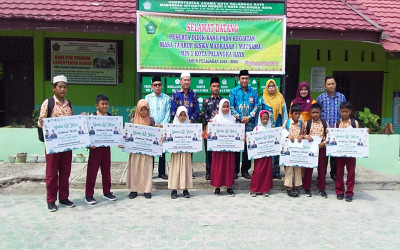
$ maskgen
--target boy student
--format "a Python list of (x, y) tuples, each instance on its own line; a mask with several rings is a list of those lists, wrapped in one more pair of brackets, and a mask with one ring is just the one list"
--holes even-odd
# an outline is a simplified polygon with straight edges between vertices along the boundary
[[(317, 103), (312, 104), (310, 109), (311, 115), (311, 119), (307, 121), (304, 125), (303, 129), (304, 139), (305, 139), (311, 142), (313, 140), (311, 136), (318, 136), (322, 139), (319, 145), (318, 171), (318, 185), (319, 195), (327, 199), (326, 188), (326, 182), (325, 178), (326, 174), (326, 128), (330, 128), (327, 122), (320, 119), (321, 113), (321, 106)], [(305, 195), (310, 198), (312, 195), (310, 190), (313, 170), (313, 168), (305, 168), (303, 188), (305, 189)], [(309, 153), (313, 156), (315, 154)]]
[(219, 104), (222, 98), (219, 94), (220, 90), (220, 81), (218, 77), (212, 77), (210, 83), (211, 96), (203, 101), (202, 111), (204, 115), (204, 121), (203, 125), (204, 129), (204, 146), (206, 150), (205, 155), (206, 153), (206, 174), (205, 179), (210, 180), (211, 167), (212, 163), (212, 151), (207, 151), (207, 138), (212, 139), (211, 130), (209, 135), (207, 135), (207, 126), (208, 122), (212, 121), (219, 111)]
[[(110, 169), (111, 165), (111, 158), (110, 147), (101, 147), (91, 146), (89, 153), (89, 157), (87, 169), (86, 187), (85, 194), (85, 202), (91, 205), (97, 204), (93, 196), (94, 194), (94, 190), (97, 174), (100, 166), (102, 176), (103, 194), (103, 198), (112, 201), (118, 200), (117, 199), (110, 190), (111, 186), (111, 173)], [(109, 108), (109, 100), (107, 96), (101, 94), (97, 96), (95, 106), (97, 110), (93, 115), (104, 116), (111, 116), (111, 114), (107, 112)]]
[[(283, 127), (287, 129), (289, 133), (288, 137), (292, 143), (297, 139), (300, 143), (302, 140), (302, 135), (303, 133), (302, 128), (303, 124), (299, 120), (301, 113), (301, 107), (298, 103), (291, 106), (291, 112), (292, 118), (284, 122)], [(284, 184), (287, 188), (287, 194), (291, 197), (298, 197), (300, 192), (297, 188), (302, 185), (301, 168), (299, 167), (286, 166), (285, 179)], [(293, 177), (294, 179), (294, 189), (293, 186)]]
[[(355, 178), (356, 158), (352, 157), (337, 157), (337, 178), (336, 180), (335, 191), (337, 195), (337, 199), (342, 200), (345, 198), (346, 202), (351, 202), (355, 193), (353, 191), (355, 183)], [(358, 121), (351, 117), (353, 108), (350, 102), (345, 102), (340, 104), (340, 111), (342, 118), (337, 121), (334, 128), (359, 128), (359, 124)], [(347, 176), (346, 184), (347, 190), (345, 191), (344, 183), (343, 179), (344, 175), (344, 167), (346, 164)]]
[[(321, 114), (321, 119), (327, 121), (330, 127), (334, 127), (336, 121), (341, 118), (339, 107), (341, 103), (346, 102), (346, 99), (344, 95), (336, 91), (336, 82), (333, 76), (327, 76), (325, 79), (325, 86), (326, 92), (317, 97), (317, 103), (322, 107)], [(331, 179), (336, 180), (336, 157), (330, 157), (330, 165), (331, 169), (330, 173)], [(327, 166), (328, 159), (326, 163)]]
[[(67, 151), (58, 153), (48, 154), (46, 152), (46, 182), (47, 198), (48, 210), (55, 213), (58, 209), (55, 203), (57, 199), (57, 191), (58, 193), (59, 203), (64, 205), (70, 209), (76, 205), (68, 199), (69, 195), (69, 180), (71, 169), (72, 151)], [(42, 103), (38, 120), (38, 126), (42, 128), (43, 122), (43, 118), (51, 117), (73, 116), (73, 110), (70, 102), (65, 97), (67, 90), (67, 78), (63, 75), (58, 75), (53, 78), (52, 87), (54, 94), (52, 98), (47, 99)]]

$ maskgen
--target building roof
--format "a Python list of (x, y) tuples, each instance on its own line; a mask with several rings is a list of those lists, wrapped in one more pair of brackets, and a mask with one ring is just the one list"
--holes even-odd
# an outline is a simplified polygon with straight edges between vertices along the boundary
[(136, 23), (136, 0), (53, 0), (0, 0), (0, 19), (27, 19), (41, 21), (55, 21), (109, 23), (132, 24)]

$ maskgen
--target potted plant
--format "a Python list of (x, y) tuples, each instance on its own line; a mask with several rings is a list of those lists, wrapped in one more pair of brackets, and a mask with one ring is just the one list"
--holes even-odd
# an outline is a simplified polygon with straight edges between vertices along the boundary
[(29, 157), (29, 162), (34, 163), (36, 163), (38, 160), (38, 155), (36, 154), (30, 154)]
[(17, 162), (20, 163), (26, 163), (27, 155), (26, 151), (25, 153), (18, 153), (16, 157), (17, 157)]
[(82, 163), (86, 162), (85, 161), (85, 155), (81, 154), (77, 154), (75, 160), (75, 162)]
[(41, 163), (45, 163), (46, 161), (46, 156), (45, 155), (42, 155), (38, 156), (38, 162)]
[(9, 154), (8, 159), (10, 163), (15, 163), (16, 157), (15, 155), (10, 155)]

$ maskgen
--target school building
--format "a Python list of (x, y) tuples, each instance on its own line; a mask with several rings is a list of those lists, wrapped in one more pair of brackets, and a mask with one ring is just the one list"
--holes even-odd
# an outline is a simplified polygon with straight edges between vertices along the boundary
[[(98, 71), (89, 71), (86, 79), (77, 80), (69, 85), (67, 97), (72, 103), (76, 113), (94, 111), (95, 97), (101, 93), (110, 97), (110, 106), (120, 110), (120, 115), (126, 116), (127, 109), (135, 105), (139, 97), (150, 91), (147, 84), (152, 74), (146, 74), (147, 78), (138, 79), (136, 63), (136, 0), (101, 0), (67, 1), (44, 0), (39, 3), (33, 0), (2, 0), (0, 4), (0, 126), (29, 123), (33, 108), (38, 108), (44, 99), (52, 95), (51, 84), (51, 71), (56, 68), (51, 52), (57, 50), (59, 44), (70, 44), (77, 51), (87, 45), (94, 49), (103, 46), (110, 46), (107, 51), (109, 58), (98, 57)], [(311, 84), (314, 99), (324, 90), (320, 79), (326, 75), (335, 75), (338, 85), (336, 89), (344, 94), (359, 111), (368, 106), (372, 112), (382, 117), (381, 124), (393, 123), (399, 126), (395, 131), (400, 134), (400, 114), (400, 108), (394, 104), (394, 97), (400, 90), (400, 19), (397, 0), (287, 0), (286, 63), (286, 72), (281, 91), (289, 103), (294, 98), (298, 83), (305, 80)], [(164, 74), (165, 82), (164, 91), (169, 94), (176, 86), (175, 81), (177, 74)], [(261, 95), (265, 79), (256, 79), (255, 83)], [(106, 68), (110, 66), (117, 68), (112, 75), (105, 75)], [(232, 88), (235, 84), (234, 74), (226, 77)], [(98, 77), (98, 81), (90, 82), (91, 76)], [(198, 75), (199, 78), (209, 79), (209, 75)], [(191, 82), (194, 86), (205, 81)]]

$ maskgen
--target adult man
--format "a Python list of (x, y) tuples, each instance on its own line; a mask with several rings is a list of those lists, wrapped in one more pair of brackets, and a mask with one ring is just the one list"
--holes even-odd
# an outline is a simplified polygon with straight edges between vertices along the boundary
[[(202, 111), (204, 115), (204, 127), (205, 131), (203, 132), (207, 133), (207, 124), (218, 114), (219, 108), (219, 102), (220, 102), (222, 98), (219, 94), (220, 90), (220, 81), (218, 77), (212, 77), (211, 81), (210, 82), (210, 86), (211, 96), (204, 100), (203, 103)], [(211, 167), (212, 159), (212, 151), (207, 151), (207, 139), (204, 139), (204, 141), (206, 152), (206, 174), (205, 178), (206, 180), (210, 180)], [(209, 139), (212, 139), (211, 132), (208, 136)]]
[[(322, 93), (317, 99), (317, 103), (322, 107), (321, 120), (327, 121), (330, 127), (333, 128), (335, 127), (335, 123), (341, 118), (340, 109), (340, 104), (347, 101), (344, 95), (336, 91), (336, 82), (333, 76), (327, 76), (325, 79), (325, 86), (326, 92)], [(331, 178), (336, 181), (336, 157), (330, 157), (330, 165), (331, 169), (330, 174)]]
[[(163, 93), (161, 93), (162, 87), (161, 77), (157, 76), (152, 78), (152, 87), (153, 93), (146, 95), (145, 100), (148, 102), (150, 111), (150, 116), (154, 118), (155, 126), (162, 128), (163, 124), (167, 124), (169, 122), (171, 106), (171, 101), (169, 96)], [(163, 153), (161, 157), (159, 157), (158, 173), (158, 177), (164, 179), (169, 179), (165, 173), (165, 153)], [(154, 159), (153, 161), (153, 169), (154, 167)]]
[(190, 74), (191, 73), (185, 72), (181, 74), (181, 89), (176, 91), (172, 94), (171, 103), (171, 119), (172, 121), (179, 106), (185, 106), (187, 109), (190, 123), (193, 123), (197, 119), (199, 111), (199, 106), (197, 94), (192, 90), (190, 90), (191, 81)]
[[(255, 126), (256, 121), (256, 117), (258, 110), (259, 98), (256, 90), (248, 86), (250, 78), (248, 70), (241, 70), (239, 74), (239, 85), (230, 91), (229, 99), (231, 106), (232, 115), (241, 123), (245, 124), (245, 132), (251, 132)], [(243, 178), (250, 179), (251, 177), (248, 172), (251, 166), (251, 162), (248, 158), (247, 153), (247, 148), (245, 145), (244, 150), (242, 157), (242, 166), (241, 171)], [(239, 151), (236, 155), (235, 177), (237, 179), (240, 167), (240, 154)]]

